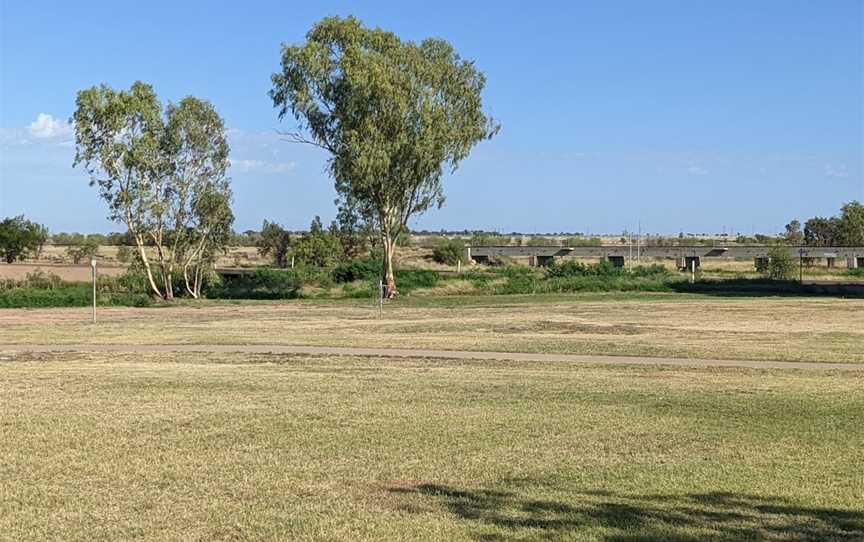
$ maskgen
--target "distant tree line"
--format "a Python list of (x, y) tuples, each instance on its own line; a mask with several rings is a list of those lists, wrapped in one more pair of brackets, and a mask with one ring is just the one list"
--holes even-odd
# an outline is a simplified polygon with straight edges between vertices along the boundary
[(864, 246), (864, 205), (857, 201), (852, 201), (843, 205), (838, 216), (809, 218), (804, 224), (803, 229), (799, 220), (795, 219), (785, 226), (785, 231), (782, 236), (785, 243), (792, 245), (821, 246)]

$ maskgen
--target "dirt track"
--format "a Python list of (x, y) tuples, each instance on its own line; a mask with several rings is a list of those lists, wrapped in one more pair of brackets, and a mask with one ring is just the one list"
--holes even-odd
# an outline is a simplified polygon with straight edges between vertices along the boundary
[(619, 365), (706, 367), (729, 368), (864, 371), (864, 367), (860, 364), (730, 360), (666, 358), (561, 354), (524, 353), (414, 349), (336, 347), (277, 345), (70, 345), (0, 345), (0, 352), (105, 352), (159, 353), (176, 352), (234, 353), (385, 357), (513, 361), (527, 361)]

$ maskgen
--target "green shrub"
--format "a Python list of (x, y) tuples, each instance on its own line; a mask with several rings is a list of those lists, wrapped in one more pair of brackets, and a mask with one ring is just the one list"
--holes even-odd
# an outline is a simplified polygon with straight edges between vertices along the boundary
[(19, 282), (19, 287), (39, 289), (54, 289), (60, 287), (63, 283), (62, 279), (57, 275), (52, 273), (45, 273), (40, 269), (39, 269), (27, 274), (23, 280)]
[(482, 289), (488, 285), (497, 276), (493, 274), (474, 270), (460, 273), (455, 277), (459, 280), (469, 281), (476, 289)]
[(369, 282), (365, 282), (360, 286), (355, 286), (350, 283), (344, 284), (342, 292), (344, 298), (359, 299), (378, 298), (379, 292), (377, 282), (373, 284), (370, 280)]
[(433, 250), (433, 258), (437, 263), (456, 266), (459, 262), (466, 263), (466, 250), (464, 242), (461, 239), (455, 238), (453, 239), (441, 239)]
[(219, 285), (212, 285), (204, 290), (206, 296), (212, 298), (235, 299), (290, 299), (298, 297), (303, 283), (299, 273), (293, 269), (276, 269), (264, 267), (256, 269), (255, 274), (233, 277), (225, 280)]
[(658, 264), (654, 264), (646, 266), (637, 266), (631, 269), (628, 273), (636, 277), (672, 277), (673, 273), (669, 269), (662, 265)]
[[(36, 308), (59, 307), (74, 307), (89, 306), (92, 302), (92, 285), (84, 283), (65, 283), (53, 288), (20, 287), (0, 291), (0, 308)], [(104, 293), (100, 290), (97, 296), (97, 303), (101, 306), (145, 306), (151, 303), (151, 297), (145, 294), (127, 293)]]
[(371, 258), (367, 258), (339, 264), (331, 271), (331, 276), (336, 283), (348, 283), (360, 280), (377, 280), (380, 276), (382, 272), (382, 262)]
[(794, 277), (795, 269), (795, 262), (787, 248), (780, 246), (774, 246), (769, 251), (767, 266), (764, 266), (762, 272), (768, 278), (774, 280), (790, 280)]
[(568, 260), (561, 263), (553, 262), (547, 269), (547, 276), (550, 278), (575, 277), (586, 277), (590, 276), (601, 277), (611, 277), (622, 276), (626, 274), (627, 270), (621, 267), (617, 267), (609, 261), (603, 261), (597, 264), (586, 264), (573, 260)]
[(406, 293), (414, 289), (421, 288), (430, 288), (436, 286), (440, 279), (440, 275), (436, 272), (431, 270), (415, 269), (397, 269), (394, 274), (397, 286), (400, 292)]

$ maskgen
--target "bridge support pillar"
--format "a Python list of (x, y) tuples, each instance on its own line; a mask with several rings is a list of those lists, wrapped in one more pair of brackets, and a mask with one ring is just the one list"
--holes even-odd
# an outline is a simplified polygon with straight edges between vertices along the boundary
[(847, 267), (850, 269), (855, 269), (859, 268), (860, 263), (859, 260), (860, 260), (864, 261), (864, 258), (850, 257), (848, 258), (847, 259)]
[(834, 268), (836, 264), (836, 258), (834, 257), (827, 257), (826, 259), (828, 268)]
[[(683, 266), (681, 267), (682, 271), (692, 271), (700, 268), (701, 264), (701, 257), (697, 256), (685, 256), (683, 259)], [(681, 260), (678, 261), (681, 262)]]

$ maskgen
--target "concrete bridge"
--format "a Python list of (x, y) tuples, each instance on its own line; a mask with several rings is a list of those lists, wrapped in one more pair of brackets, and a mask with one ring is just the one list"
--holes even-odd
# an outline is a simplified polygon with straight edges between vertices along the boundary
[[(605, 246), (573, 247), (549, 246), (473, 246), (466, 249), (468, 259), (480, 263), (487, 263), (499, 257), (527, 257), (532, 266), (545, 266), (550, 264), (557, 258), (567, 257), (574, 258), (595, 258), (607, 260), (618, 266), (624, 266), (627, 260), (635, 261), (637, 257), (646, 258), (676, 259), (682, 269), (698, 268), (703, 258), (735, 259), (752, 259), (758, 264), (769, 259), (769, 252), (773, 247), (757, 245), (707, 246), (645, 246), (639, 247), (627, 245), (607, 245)], [(834, 267), (837, 260), (845, 260), (846, 266), (850, 268), (864, 267), (864, 246), (828, 247), (795, 246), (783, 246), (794, 259), (826, 259), (828, 267)]]

